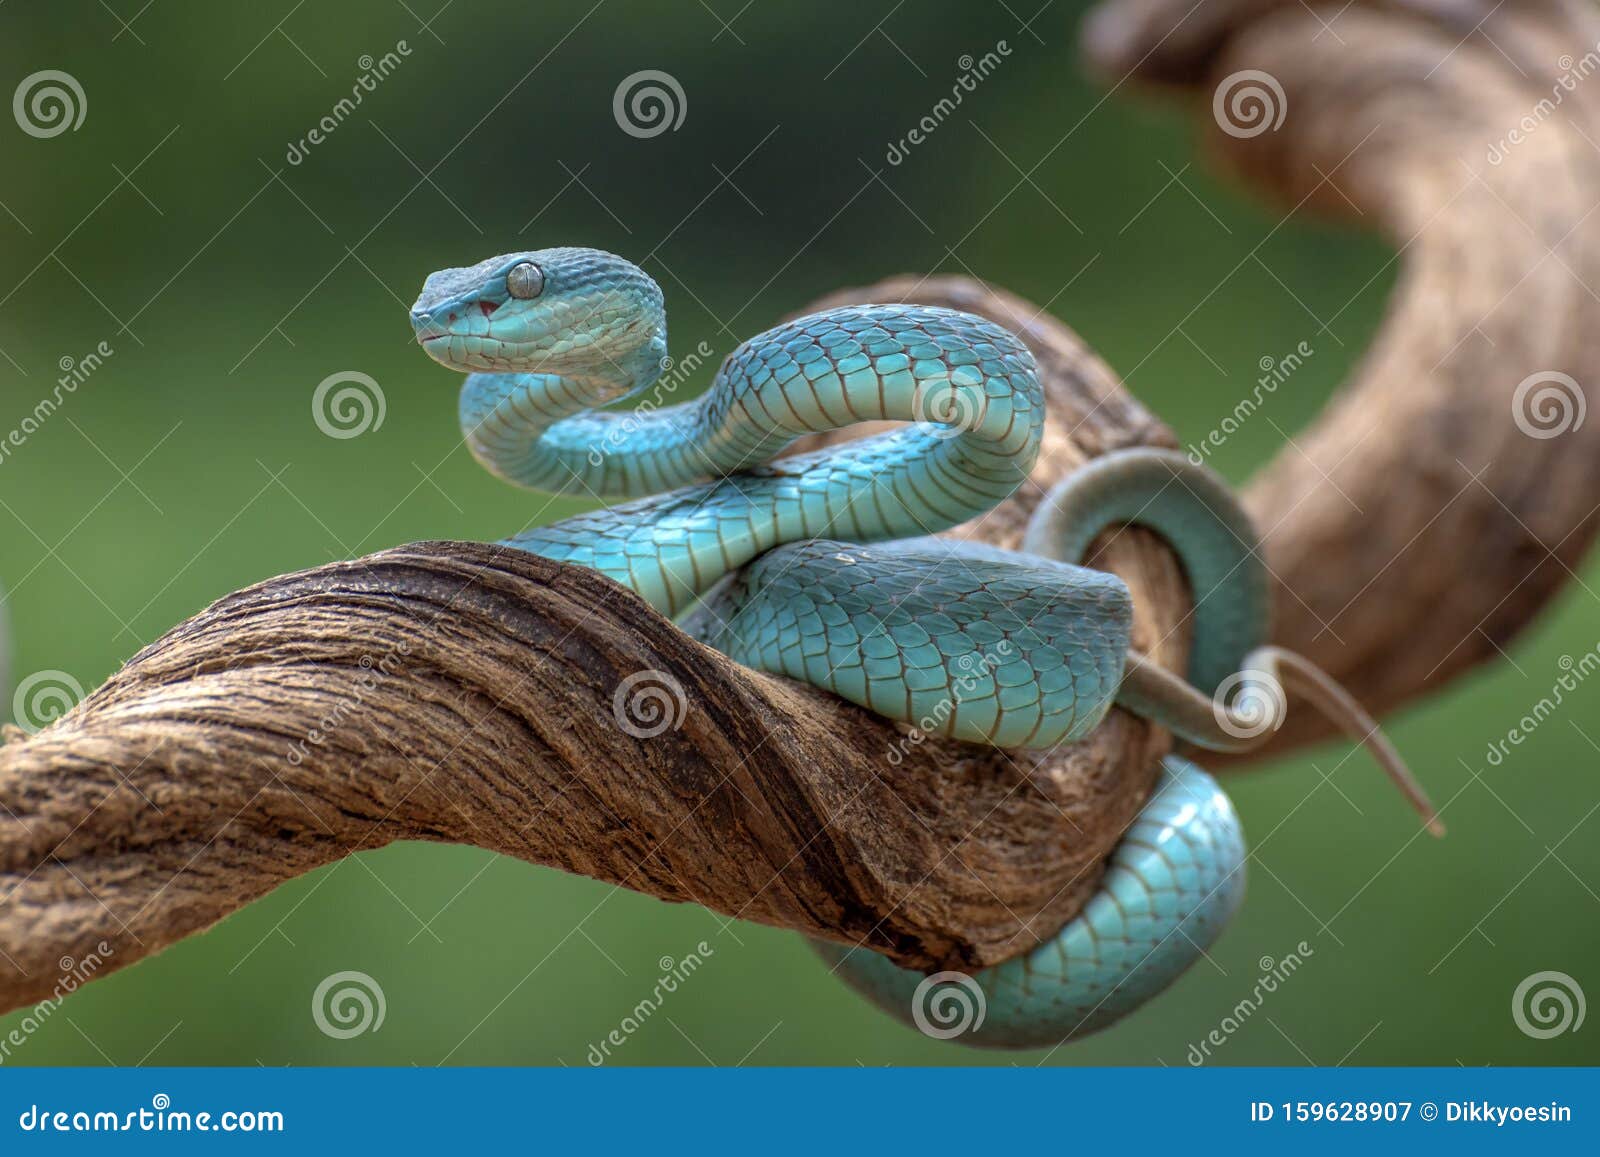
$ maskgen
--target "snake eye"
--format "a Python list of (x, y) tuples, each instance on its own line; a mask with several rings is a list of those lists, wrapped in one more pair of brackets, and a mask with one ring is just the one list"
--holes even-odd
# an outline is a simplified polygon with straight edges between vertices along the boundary
[(531, 262), (523, 262), (511, 267), (506, 276), (507, 289), (511, 297), (522, 300), (530, 300), (538, 297), (544, 288), (544, 276), (539, 267)]

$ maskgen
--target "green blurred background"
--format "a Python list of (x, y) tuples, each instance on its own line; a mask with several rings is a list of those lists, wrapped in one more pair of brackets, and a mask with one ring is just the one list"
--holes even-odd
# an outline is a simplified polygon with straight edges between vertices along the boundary
[[(825, 291), (903, 271), (973, 272), (1032, 298), (1072, 324), (1186, 440), (1201, 438), (1256, 381), (1259, 363), (1308, 342), (1315, 354), (1212, 461), (1241, 481), (1314, 414), (1369, 341), (1395, 277), (1391, 251), (1370, 236), (1257, 203), (1197, 158), (1182, 108), (1091, 83), (1076, 62), (1078, 4), (1030, 5), (866, 2), (445, 4), (439, 0), (199, 6), (79, 1), (0, 8), (4, 92), (42, 68), (67, 70), (84, 88), (88, 116), (79, 131), (39, 140), (3, 124), (0, 433), (20, 423), (71, 359), (107, 341), (115, 353), (0, 469), (0, 564), (19, 674), (59, 668), (90, 688), (161, 631), (230, 590), (268, 576), (414, 539), (499, 537), (524, 525), (544, 500), (491, 480), (459, 445), (452, 376), (415, 349), (405, 312), (427, 271), (507, 250), (575, 242), (639, 259), (665, 288), (676, 350), (707, 341), (717, 355)], [(402, 845), (365, 853), (291, 883), (203, 935), (75, 994), (6, 1063), (576, 1064), (654, 988), (660, 960), (710, 945), (705, 967), (619, 1048), (614, 1063), (1033, 1063), (941, 1045), (887, 1020), (831, 979), (797, 937), (461, 847)], [(1559, 969), (1600, 994), (1600, 849), (1595, 841), (1600, 687), (1589, 687), (1497, 768), (1483, 754), (1557, 679), (1559, 659), (1600, 641), (1600, 605), (1576, 586), (1503, 661), (1392, 721), (1395, 739), (1448, 812), (1448, 841), (1413, 840), (1415, 820), (1372, 767), (1331, 746), (1228, 781), (1255, 844), (1249, 901), (1208, 962), (1115, 1030), (1054, 1053), (1048, 1063), (1181, 1064), (1254, 986), (1261, 960), (1312, 947), (1302, 969), (1213, 1054), (1215, 1063), (1566, 1063), (1597, 1059), (1597, 1028), (1535, 1041), (1513, 1024), (1510, 995), (1529, 973)], [(318, 982), (341, 969), (370, 973), (388, 1001), (382, 1030), (340, 1041), (318, 1031), (309, 1008)], [(612, 90), (640, 69), (668, 71), (687, 94), (684, 124), (650, 140), (625, 135), (612, 117)], [(372, 375), (387, 400), (384, 424), (348, 441), (323, 436), (310, 413), (315, 385), (345, 369)], [(964, 70), (1003, 39), (1011, 54), (902, 165), (884, 157)], [(298, 166), (285, 153), (399, 40), (411, 54)]]

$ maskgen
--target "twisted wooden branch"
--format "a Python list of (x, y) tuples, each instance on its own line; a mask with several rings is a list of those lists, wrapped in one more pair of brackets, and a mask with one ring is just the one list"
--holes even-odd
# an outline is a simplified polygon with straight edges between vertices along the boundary
[[(0, 750), (0, 1005), (13, 1008), (49, 991), (59, 956), (82, 957), (106, 939), (118, 967), (202, 928), (289, 878), (358, 850), (405, 838), (465, 842), (733, 915), (874, 946), (916, 965), (979, 965), (1011, 955), (1059, 927), (1098, 879), (1099, 863), (1142, 802), (1166, 740), (1133, 718), (1119, 715), (1087, 744), (1041, 757), (910, 739), (905, 730), (811, 688), (754, 673), (697, 644), (623, 588), (589, 571), (478, 543), (426, 543), (282, 577), (230, 596), (150, 646), (60, 722)], [(1059, 472), (1108, 444), (1162, 435), (1065, 328), (1011, 297), (952, 280), (924, 285), (920, 297), (988, 314), (1023, 329), (1043, 364), (1054, 420), (1049, 469)], [(1127, 539), (1114, 552), (1142, 604), (1141, 638), (1171, 638), (1160, 654), (1181, 664), (1183, 589), (1177, 568), (1152, 541)], [(986, 520), (998, 538), (1020, 524), (1005, 510)]]
[[(1036, 757), (912, 740), (904, 730), (805, 687), (748, 672), (692, 642), (626, 591), (591, 573), (475, 543), (427, 543), (283, 577), (230, 596), (153, 644), (62, 721), (0, 748), (0, 1009), (43, 998), (57, 981), (58, 958), (95, 952), (120, 967), (206, 926), (286, 879), (354, 851), (405, 837), (466, 842), (727, 913), (879, 949), (912, 966), (980, 966), (1020, 953), (1070, 919), (1097, 880), (1100, 863), (1147, 792), (1167, 738), (1118, 711), (1084, 744)], [(1280, 582), (1278, 638), (1342, 674), (1365, 699), (1388, 706), (1436, 685), (1480, 658), (1544, 603), (1593, 531), (1594, 425), (1543, 441), (1523, 435), (1511, 417), (1512, 392), (1528, 373), (1560, 369), (1586, 385), (1597, 376), (1591, 292), (1597, 226), (1582, 201), (1596, 158), (1578, 144), (1593, 101), (1575, 99), (1498, 166), (1463, 167), (1523, 114), (1536, 87), (1475, 38), (1450, 51), (1474, 5), (1446, 1), (1349, 9), (1328, 38), (1298, 4), (1212, 0), (1188, 19), (1189, 1), (1119, 0), (1098, 17), (1089, 43), (1099, 62), (1211, 93), (1214, 80), (1246, 67), (1271, 71), (1290, 103), (1282, 131), (1217, 141), (1254, 179), (1299, 202), (1357, 207), (1405, 248), (1405, 275), (1387, 326), (1350, 390), (1249, 492)], [(1127, 444), (1176, 444), (1066, 328), (1022, 301), (963, 279), (902, 280), (830, 301), (906, 298), (981, 312), (1018, 330), (1041, 359), (1052, 422), (1034, 483), (964, 534), (1011, 545), (1042, 490), (1085, 457)], [(1171, 557), (1150, 537), (1117, 535), (1100, 560), (1129, 580), (1140, 613), (1135, 639), (1172, 667), (1182, 665), (1187, 597)], [(1551, 0), (1493, 25), (1497, 44), (1530, 71), (1555, 49), (1581, 54), (1594, 46), (1589, 11)], [(643, 674), (666, 690), (667, 727), (626, 710)]]
[[(1355, 375), (1312, 428), (1297, 436), (1249, 486), (1245, 502), (1264, 534), (1266, 559), (1277, 580), (1275, 641), (1313, 656), (1380, 714), (1433, 689), (1501, 651), (1568, 580), (1600, 525), (1600, 420), (1582, 420), (1600, 393), (1600, 82), (1600, 12), (1590, 0), (1397, 0), (1351, 6), (1275, 0), (1116, 0), (1093, 13), (1085, 31), (1090, 54), (1103, 71), (1191, 88), (1214, 152), (1284, 204), (1351, 216), (1382, 230), (1399, 251), (1401, 279), (1384, 324)], [(1268, 73), (1281, 87), (1282, 125), (1276, 131), (1213, 116), (1214, 96), (1238, 90), (1243, 69)], [(1273, 747), (1295, 745), (1327, 731), (1315, 712), (1292, 710)]]

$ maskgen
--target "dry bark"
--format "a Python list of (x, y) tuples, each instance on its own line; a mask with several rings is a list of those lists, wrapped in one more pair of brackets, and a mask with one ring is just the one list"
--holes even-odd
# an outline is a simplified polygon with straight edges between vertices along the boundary
[[(1104, 857), (1147, 793), (1167, 737), (1118, 711), (1086, 742), (1039, 756), (907, 740), (905, 730), (809, 688), (746, 671), (691, 641), (621, 588), (594, 574), (483, 544), (427, 542), (279, 578), (230, 596), (144, 650), (66, 718), (0, 749), (0, 1008), (18, 1007), (50, 992), (62, 957), (81, 958), (106, 940), (118, 968), (203, 928), (287, 879), (355, 851), (403, 838), (465, 842), (722, 912), (879, 949), (912, 966), (982, 966), (1022, 952), (1071, 918), (1095, 883)], [(1289, 102), (1283, 129), (1243, 140), (1215, 133), (1220, 151), (1255, 182), (1296, 203), (1360, 214), (1403, 249), (1403, 277), (1383, 330), (1349, 388), (1248, 490), (1279, 585), (1276, 637), (1331, 668), (1380, 709), (1428, 691), (1491, 654), (1553, 595), (1592, 536), (1600, 422), (1546, 440), (1526, 437), (1511, 419), (1512, 392), (1529, 373), (1563, 370), (1585, 386), (1599, 377), (1593, 280), (1600, 226), (1585, 202), (1598, 166), (1588, 130), (1600, 92), (1575, 94), (1501, 165), (1469, 164), (1535, 103), (1561, 53), (1582, 57), (1600, 38), (1592, 8), (1550, 0), (1488, 15), (1468, 0), (1323, 8), (1261, 0), (1118, 0), (1096, 15), (1088, 44), (1101, 67), (1195, 88), (1205, 125), (1215, 84), (1240, 68), (1271, 71)], [(961, 534), (1012, 545), (1041, 490), (1082, 459), (1118, 446), (1176, 443), (1065, 326), (1010, 295), (958, 278), (892, 281), (830, 301), (906, 298), (978, 311), (1016, 328), (1039, 356), (1051, 402), (1051, 427), (1033, 485)], [(1108, 545), (1101, 562), (1129, 580), (1139, 611), (1137, 642), (1181, 669), (1188, 598), (1172, 557), (1151, 537), (1129, 532)], [(663, 673), (683, 689), (681, 721), (651, 738), (620, 727), (613, 697), (638, 672)], [(1279, 736), (1286, 744), (1318, 734), (1304, 711)]]
[[(1600, 69), (1600, 8), (1586, 0), (1400, 0), (1352, 5), (1272, 0), (1115, 0), (1090, 15), (1084, 40), (1102, 72), (1191, 88), (1214, 154), (1284, 206), (1344, 215), (1381, 231), (1398, 249), (1399, 281), (1383, 325), (1352, 377), (1309, 430), (1297, 434), (1245, 490), (1276, 584), (1274, 641), (1313, 656), (1381, 715), (1498, 656), (1572, 576), (1600, 524), (1600, 421), (1582, 421), (1600, 381), (1600, 78), (1559, 80)], [(1267, 71), (1281, 86), (1286, 106), (1281, 128), (1251, 136), (1230, 136), (1212, 116), (1212, 97), (1236, 72)], [(1565, 420), (1553, 405), (1541, 417), (1535, 391), (1516, 402), (1522, 382), (1563, 373), (1577, 384)], [(1291, 710), (1269, 753), (1327, 734), (1315, 712)]]

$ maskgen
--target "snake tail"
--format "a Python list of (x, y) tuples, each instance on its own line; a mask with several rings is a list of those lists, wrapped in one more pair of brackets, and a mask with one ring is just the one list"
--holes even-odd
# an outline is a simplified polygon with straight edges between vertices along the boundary
[(1174, 451), (1138, 447), (1097, 457), (1056, 484), (1042, 501), (1030, 520), (1023, 541), (1024, 552), (1080, 564), (1093, 543), (1104, 531), (1129, 524), (1148, 528), (1160, 536), (1176, 551), (1193, 595), (1193, 635), (1187, 681), (1209, 696), (1239, 670), (1245, 655), (1265, 641), (1269, 612), (1268, 593), (1255, 529), (1221, 476)]
[(1195, 747), (1224, 752), (1248, 752), (1265, 744), (1285, 718), (1289, 693), (1296, 693), (1362, 747), (1381, 767), (1436, 837), (1445, 833), (1438, 812), (1378, 723), (1337, 681), (1303, 655), (1263, 643), (1268, 622), (1268, 596), (1258, 537), (1246, 513), (1221, 477), (1177, 451), (1140, 448), (1109, 453), (1056, 484), (1030, 522), (1024, 546), (1034, 553), (1077, 562), (1102, 532), (1121, 525), (1138, 525), (1158, 533), (1176, 551), (1193, 595), (1194, 642), (1187, 681), (1131, 651), (1116, 699), (1120, 706), (1160, 724)]

